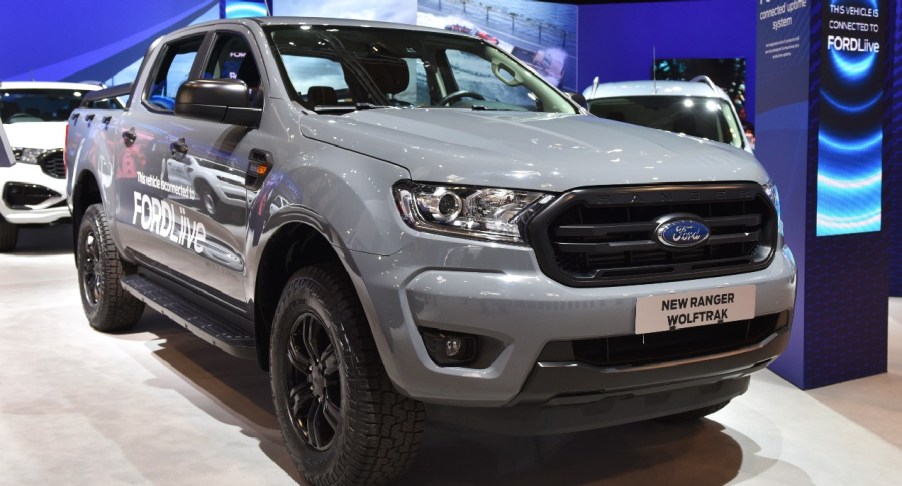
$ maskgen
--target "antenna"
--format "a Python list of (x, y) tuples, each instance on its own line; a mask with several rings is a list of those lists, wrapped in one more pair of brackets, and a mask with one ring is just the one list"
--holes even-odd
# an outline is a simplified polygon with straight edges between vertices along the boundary
[(657, 94), (656, 77), (656, 46), (653, 45), (653, 86), (654, 94)]
[(599, 78), (600, 77), (596, 76), (593, 81), (593, 88), (591, 93), (590, 98), (595, 98), (596, 93), (599, 86)]

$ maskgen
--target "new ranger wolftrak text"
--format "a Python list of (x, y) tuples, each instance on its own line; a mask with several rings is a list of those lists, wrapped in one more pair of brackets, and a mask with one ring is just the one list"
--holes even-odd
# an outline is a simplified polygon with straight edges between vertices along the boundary
[(89, 101), (131, 93), (126, 111), (82, 108), (71, 115), (66, 150), (80, 289), (88, 321), (99, 331), (130, 329), (147, 304), (229, 353), (258, 360), (270, 372), (275, 408), (287, 448), (307, 480), (317, 485), (388, 483), (414, 460), (426, 418), (519, 434), (561, 433), (665, 416), (692, 418), (712, 413), (746, 390), (750, 374), (771, 362), (787, 345), (794, 302), (795, 266), (781, 236), (777, 190), (753, 155), (732, 146), (595, 118), (495, 44), (449, 31), (372, 22), (287, 18), (222, 20), (179, 30), (152, 44), (134, 85), (88, 95)]

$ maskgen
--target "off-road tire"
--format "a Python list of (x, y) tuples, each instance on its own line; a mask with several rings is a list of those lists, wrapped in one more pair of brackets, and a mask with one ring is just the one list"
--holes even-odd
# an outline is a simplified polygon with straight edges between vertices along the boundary
[(0, 252), (8, 252), (14, 250), (17, 242), (18, 226), (12, 223), (7, 222), (1, 215), (0, 218)]
[(123, 331), (133, 327), (143, 313), (144, 304), (123, 289), (120, 283), (120, 278), (133, 271), (133, 267), (122, 260), (111, 237), (107, 216), (102, 204), (94, 204), (87, 209), (80, 223), (76, 249), (76, 260), (80, 293), (85, 314), (91, 326), (98, 331), (107, 332)]
[(708, 406), (658, 418), (657, 421), (668, 423), (682, 423), (700, 420), (722, 409), (731, 402), (728, 400), (723, 402)]
[(423, 404), (395, 392), (382, 365), (359, 300), (348, 276), (338, 264), (323, 264), (303, 268), (292, 276), (284, 289), (274, 318), (270, 346), (271, 382), (276, 413), (287, 449), (299, 470), (311, 484), (336, 486), (390, 483), (410, 466), (420, 446), (425, 418)]

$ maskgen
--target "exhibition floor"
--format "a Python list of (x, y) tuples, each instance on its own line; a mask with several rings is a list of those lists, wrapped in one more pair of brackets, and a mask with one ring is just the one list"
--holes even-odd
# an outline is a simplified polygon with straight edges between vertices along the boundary
[[(17, 252), (1, 255), (0, 317), (0, 484), (290, 484), (300, 480), (283, 447), (271, 406), (267, 376), (252, 362), (231, 357), (150, 310), (132, 333), (107, 335), (91, 331), (81, 310), (70, 242), (70, 225), (21, 231)], [(415, 466), (400, 482), (405, 485), (644, 484), (693, 485), (750, 484), (774, 485), (898, 484), (902, 475), (902, 298), (890, 299), (889, 373), (803, 393), (768, 370), (754, 375), (749, 392), (709, 419), (692, 425), (641, 423), (582, 433), (540, 438), (518, 438), (460, 431), (438, 425), (430, 426)]]

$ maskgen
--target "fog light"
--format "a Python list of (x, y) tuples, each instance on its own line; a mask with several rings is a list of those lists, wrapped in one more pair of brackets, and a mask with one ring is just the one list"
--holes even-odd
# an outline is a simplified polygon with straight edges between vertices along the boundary
[(445, 344), (445, 353), (446, 357), (453, 358), (458, 356), (463, 346), (462, 338), (458, 337), (447, 337)]
[(458, 366), (470, 363), (475, 360), (477, 352), (477, 340), (476, 336), (464, 334), (433, 330), (423, 330), (422, 335), (427, 351), (430, 356), (435, 363), (441, 366)]

